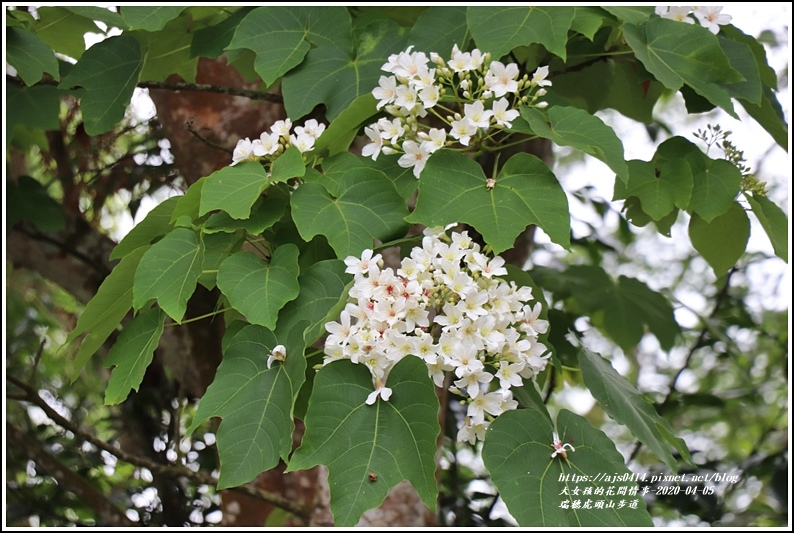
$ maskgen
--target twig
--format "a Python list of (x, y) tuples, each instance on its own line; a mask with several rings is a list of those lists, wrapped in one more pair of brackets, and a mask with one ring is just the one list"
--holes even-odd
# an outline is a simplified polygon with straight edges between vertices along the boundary
[[(676, 385), (678, 380), (682, 374), (688, 367), (691, 362), (696, 351), (705, 345), (706, 337), (709, 331), (709, 327), (706, 322), (701, 329), (695, 343), (691, 346), (683, 366), (675, 374), (670, 384), (668, 393), (658, 407), (659, 410), (663, 410), (669, 403), (676, 391)], [(717, 313), (724, 302), (727, 295), (731, 279), (733, 275), (737, 270), (734, 266), (728, 272), (723, 286), (717, 295), (714, 306), (707, 320), (713, 318)], [(630, 461), (634, 459), (642, 446), (642, 442), (638, 441), (628, 460)]]
[(229, 149), (211, 141), (200, 134), (195, 129), (193, 125), (194, 119), (192, 118), (186, 122), (186, 127), (198, 140), (212, 148), (220, 150), (229, 154), (229, 155), (233, 155), (233, 150)]
[[(52, 421), (81, 439), (113, 455), (122, 461), (146, 468), (155, 474), (176, 477), (185, 477), (196, 483), (213, 486), (217, 486), (217, 480), (212, 476), (203, 472), (195, 472), (181, 465), (164, 465), (148, 459), (128, 453), (101, 440), (83, 430), (76, 424), (57, 413), (31, 386), (7, 374), (6, 379), (25, 392), (25, 399), (41, 408)], [(274, 506), (288, 511), (307, 523), (309, 516), (309, 511), (301, 506), (277, 494), (262, 490), (252, 485), (242, 485), (230, 489), (264, 501)]]
[(33, 382), (39, 364), (45, 347), (46, 342), (47, 341), (43, 339), (40, 343), (40, 345), (35, 355), (29, 379), (29, 382)]

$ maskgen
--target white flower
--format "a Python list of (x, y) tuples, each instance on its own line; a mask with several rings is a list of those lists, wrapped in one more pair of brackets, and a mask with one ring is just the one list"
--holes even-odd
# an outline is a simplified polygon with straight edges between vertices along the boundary
[(393, 102), (396, 97), (397, 80), (395, 76), (384, 77), (386, 76), (380, 76), (379, 81), (379, 86), (372, 91), (373, 96), (379, 100), (379, 101), (376, 107), (378, 109), (389, 103)]
[(693, 10), (696, 17), (702, 26), (710, 30), (713, 34), (717, 34), (719, 31), (719, 26), (731, 23), (732, 18), (730, 15), (724, 14), (720, 14), (723, 8), (722, 6), (695, 6)]
[(461, 428), (458, 433), (457, 438), (458, 442), (469, 442), (469, 444), (475, 444), (478, 439), (482, 441), (485, 437), (486, 430), (489, 425), (489, 421), (483, 421), (479, 423), (473, 423), (467, 419), (466, 423)]
[(232, 166), (233, 166), (242, 161), (250, 159), (253, 155), (253, 147), (250, 138), (246, 138), (239, 140), (233, 152), (232, 159), (233, 159)]
[(426, 139), (420, 144), (424, 149), (430, 153), (432, 153), (443, 147), (446, 143), (446, 133), (445, 129), (433, 128), (427, 133), (420, 133), (420, 138)]
[[(383, 140), (388, 140), (392, 142), (397, 142), (400, 137), (405, 133), (405, 129), (401, 120), (402, 119), (396, 118), (391, 121), (385, 118), (381, 118), (377, 123), (377, 124), (381, 131), (381, 136)], [(385, 149), (382, 152), (387, 153)]]
[(369, 249), (365, 249), (362, 254), (360, 259), (354, 256), (348, 256), (344, 261), (347, 267), (345, 271), (347, 273), (356, 275), (368, 273), (373, 266), (377, 269), (377, 265), (382, 263), (382, 254), (377, 254), (373, 256), (373, 250)]
[(512, 364), (506, 361), (500, 361), (500, 367), (495, 376), (500, 380), (500, 387), (503, 389), (508, 389), (513, 386), (518, 387), (522, 386), (523, 382), (521, 377), (519, 374), (524, 368), (525, 364), (520, 362)]
[(376, 123), (369, 127), (365, 127), (364, 131), (371, 142), (362, 148), (362, 156), (367, 157), (371, 157), (375, 161), (380, 153), (383, 146), (383, 139)]
[(516, 80), (519, 74), (519, 70), (517, 65), (513, 63), (506, 65), (498, 61), (493, 61), (490, 66), (488, 72), (485, 77), (485, 82), (486, 88), (492, 91), (494, 97), (498, 98), (504, 96), (507, 92), (514, 93), (518, 91), (518, 84)]
[(418, 95), (415, 89), (404, 85), (399, 85), (396, 90), (396, 97), (394, 101), (395, 105), (402, 107), (409, 111), (411, 111), (417, 104)]
[(271, 127), (271, 132), (277, 134), (280, 138), (288, 139), (290, 135), (290, 131), (292, 127), (292, 124), (290, 119), (276, 121)]
[(319, 138), (326, 128), (325, 124), (319, 124), (316, 119), (308, 119), (304, 124), (304, 126), (300, 127), (295, 127), (295, 133), (299, 136), (304, 135), (312, 136), (315, 140)]
[(468, 117), (464, 117), (459, 120), (452, 121), (450, 135), (459, 141), (463, 145), (468, 146), (471, 136), (476, 134), (477, 130), (477, 126), (471, 122), (471, 121)]
[(557, 455), (561, 455), (563, 458), (567, 458), (567, 454), (564, 448), (568, 447), (571, 452), (575, 452), (574, 447), (569, 443), (561, 443), (560, 438), (555, 430), (553, 433), (553, 441), (552, 445), (554, 452), (550, 455), (554, 459)]
[(378, 397), (379, 395), (383, 401), (388, 401), (393, 392), (391, 388), (386, 387), (381, 383), (380, 379), (376, 379), (376, 390), (369, 394), (365, 402), (368, 405), (373, 405)]
[(303, 133), (297, 136), (293, 135), (290, 136), (290, 143), (294, 146), (302, 153), (310, 151), (314, 148), (315, 141), (315, 137), (309, 134)]
[(546, 79), (549, 73), (549, 66), (540, 66), (535, 72), (531, 80), (531, 85), (534, 86), (544, 87), (552, 85), (552, 82)]
[(503, 97), (500, 100), (494, 101), (492, 108), (493, 117), (497, 124), (507, 127), (510, 127), (512, 123), (520, 114), (518, 110), (512, 109), (508, 109), (509, 105), (510, 105), (507, 99)]
[(399, 166), (406, 168), (413, 167), (413, 174), (418, 179), (425, 165), (431, 154), (426, 148), (413, 141), (405, 141), (402, 146), (403, 150), (405, 153), (398, 161)]
[(256, 140), (252, 142), (253, 150), (254, 154), (258, 156), (272, 155), (279, 149), (279, 135), (275, 133), (270, 133), (264, 132), (260, 135), (260, 139)]
[(680, 6), (676, 7), (670, 7), (667, 11), (660, 14), (657, 7), (657, 13), (663, 18), (683, 22), (690, 24), (694, 24), (694, 20), (689, 17), (688, 16), (691, 10), (691, 6)]
[(422, 102), (425, 108), (430, 108), (434, 106), (438, 101), (440, 97), (439, 87), (434, 85), (429, 85), (421, 88), (418, 95)]
[(267, 362), (267, 368), (270, 369), (273, 362), (276, 361), (284, 362), (286, 355), (286, 349), (284, 345), (276, 345), (270, 353)]
[(464, 104), (464, 116), (470, 120), (470, 122), (479, 128), (486, 129), (489, 127), (490, 122), (490, 118), (493, 114), (493, 111), (484, 109), (484, 105), (482, 101), (479, 100), (472, 104)]

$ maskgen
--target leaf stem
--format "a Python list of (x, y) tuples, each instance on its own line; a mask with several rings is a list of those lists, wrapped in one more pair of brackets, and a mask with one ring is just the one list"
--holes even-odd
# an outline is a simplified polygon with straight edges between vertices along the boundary
[(181, 322), (182, 323), (172, 322), (164, 325), (167, 327), (182, 325), (189, 323), (194, 322), (220, 314), (232, 309), (230, 308), (224, 308), (209, 313), (188, 319)]

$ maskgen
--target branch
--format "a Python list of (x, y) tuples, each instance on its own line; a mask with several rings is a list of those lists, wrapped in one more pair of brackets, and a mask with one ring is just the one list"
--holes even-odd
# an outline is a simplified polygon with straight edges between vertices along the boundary
[(105, 525), (133, 527), (137, 525), (129, 519), (124, 512), (85, 479), (70, 468), (65, 465), (56, 457), (43, 448), (40, 443), (32, 439), (19, 428), (7, 422), (6, 427), (6, 435), (13, 448), (35, 462), (41, 469), (46, 471), (55, 479), (57, 483), (75, 494), (79, 501), (86, 504), (95, 510)]
[[(25, 400), (41, 408), (54, 423), (71, 432), (82, 440), (113, 455), (123, 461), (137, 466), (146, 468), (155, 474), (176, 477), (185, 477), (198, 484), (217, 486), (217, 480), (212, 476), (203, 472), (195, 472), (181, 465), (164, 465), (143, 457), (136, 456), (113, 446), (99, 439), (83, 430), (76, 424), (60, 415), (29, 385), (8, 374), (5, 378), (25, 393)], [(277, 494), (265, 491), (252, 485), (242, 485), (230, 489), (264, 501), (276, 507), (286, 510), (301, 519), (304, 523), (308, 522), (309, 510)]]
[[(715, 316), (724, 302), (727, 296), (732, 276), (737, 271), (735, 267), (728, 271), (723, 287), (720, 290), (716, 297), (714, 306), (706, 321), (700, 331), (695, 343), (691, 346), (683, 366), (677, 372), (674, 376), (670, 384), (669, 390), (663, 401), (658, 405), (658, 410), (663, 410), (669, 403), (676, 391), (676, 385), (678, 380), (682, 374), (688, 367), (691, 362), (696, 351), (705, 345), (706, 338), (709, 331), (709, 327), (707, 321)], [(634, 459), (642, 446), (642, 443), (638, 441), (628, 460), (630, 461)]]
[[(233, 87), (203, 84), (180, 82), (162, 82), (144, 81), (137, 84), (138, 88), (155, 89), (160, 89), (174, 91), (181, 91), (204, 92), (233, 96), (237, 96), (255, 100), (261, 100), (281, 104), (283, 103), (283, 97), (277, 94)], [(7, 83), (12, 83), (22, 87), (27, 87), (23, 80), (17, 76), (6, 75)], [(58, 86), (59, 82), (51, 78), (44, 78), (36, 85), (47, 85)]]
[(176, 91), (182, 91), (205, 92), (235, 96), (245, 97), (253, 100), (262, 100), (274, 103), (283, 103), (282, 96), (276, 94), (232, 87), (204, 84), (200, 84), (180, 82), (139, 82), (137, 86), (141, 88), (154, 89), (160, 89)]

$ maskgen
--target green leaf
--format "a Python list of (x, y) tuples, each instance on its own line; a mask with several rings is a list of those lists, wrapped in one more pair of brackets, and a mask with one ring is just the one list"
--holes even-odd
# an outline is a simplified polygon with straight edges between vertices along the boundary
[(139, 223), (132, 229), (112, 251), (109, 258), (113, 260), (122, 258), (141, 246), (151, 244), (153, 240), (167, 233), (173, 229), (173, 225), (171, 219), (174, 209), (179, 200), (179, 197), (171, 197), (166, 200), (157, 206)]
[(491, 52), (493, 59), (499, 59), (516, 47), (539, 43), (549, 51), (565, 61), (567, 38), (574, 16), (574, 7), (550, 6), (502, 7), (496, 9), (490, 7), (470, 6), (467, 11), (468, 25), (476, 44), (481, 50)]
[(692, 215), (688, 230), (689, 236), (693, 246), (711, 266), (718, 278), (733, 267), (745, 252), (750, 233), (750, 222), (744, 209), (735, 201), (728, 211), (707, 222), (696, 214)]
[(521, 114), (535, 134), (548, 139), (561, 146), (569, 146), (583, 151), (606, 163), (623, 181), (627, 183), (629, 177), (628, 168), (625, 163), (622, 143), (613, 130), (596, 116), (578, 108), (562, 106), (553, 106), (545, 113), (537, 109), (526, 107), (521, 107)]
[(728, 211), (731, 207), (740, 191), (742, 180), (741, 172), (731, 163), (723, 159), (713, 160), (699, 152), (689, 154), (686, 158), (692, 170), (694, 185), (690, 204), (690, 208), (706, 222), (710, 222), (716, 217)]
[[(404, 480), (409, 480), (429, 509), (435, 509), (438, 490), (435, 478), (436, 440), (440, 432), (437, 415), (439, 406), (432, 381), (428, 379), (425, 363), (414, 357), (406, 357), (391, 370), (387, 385), (394, 391), (388, 402), (377, 399), (374, 405), (366, 405), (365, 400), (374, 389), (370, 373), (365, 365), (355, 365), (348, 361), (337, 361), (323, 367), (317, 374), (305, 419), (306, 431), (301, 444), (289, 462), (288, 471), (307, 469), (322, 463), (328, 467), (332, 510), (337, 527), (350, 527), (356, 524), (364, 512), (381, 504), (391, 488)], [(373, 482), (369, 474), (377, 476)]]
[(235, 252), (238, 251), (245, 240), (245, 235), (236, 233), (221, 233), (212, 234), (202, 234), (201, 239), (204, 251), (202, 265), (202, 272), (197, 282), (209, 290), (213, 290), (216, 286), (218, 272), (222, 263)]
[[(583, 109), (592, 114), (601, 109), (611, 108), (630, 118), (648, 124), (654, 121), (653, 110), (664, 89), (663, 85), (655, 80), (649, 78), (643, 69), (638, 69), (636, 64), (608, 59), (588, 66), (579, 71), (555, 76), (550, 94), (557, 94), (569, 100), (572, 105)], [(598, 91), (591, 90), (595, 86), (601, 87)]]
[(179, 197), (171, 218), (171, 223), (174, 224), (180, 218), (186, 217), (193, 221), (199, 217), (199, 213), (201, 198), (203, 187), (209, 177), (202, 177), (190, 186), (185, 193), (185, 194)]
[[(304, 355), (305, 345), (300, 327), (277, 336), (261, 326), (249, 325), (238, 332), (224, 350), (224, 355), (213, 382), (201, 400), (193, 422), (187, 433), (192, 433), (203, 421), (215, 416), (223, 418), (217, 433), (218, 450), (220, 465), (219, 489), (237, 486), (251, 481), (260, 473), (276, 466), (281, 458), (286, 459), (291, 449), (294, 426), (292, 414), (294, 400), (304, 380), (306, 361)], [(267, 360), (271, 351), (280, 344), (286, 347), (286, 357), (283, 363), (275, 362), (267, 369)]]
[[(510, 512), (522, 527), (651, 527), (653, 523), (634, 479), (612, 441), (601, 431), (591, 426), (586, 419), (562, 409), (557, 418), (557, 430), (564, 443), (572, 439), (575, 451), (566, 450), (567, 460), (561, 457), (552, 458), (552, 434), (555, 430), (549, 419), (536, 411), (519, 410), (503, 413), (488, 427), (482, 453), (484, 463)], [(604, 506), (598, 509), (587, 496), (578, 496), (586, 491), (595, 494), (594, 500), (604, 500)], [(613, 486), (614, 496), (603, 490)], [(575, 509), (573, 501), (580, 501), (581, 506)]]
[(605, 18), (604, 12), (601, 8), (593, 6), (574, 6), (574, 16), (570, 29), (585, 36), (592, 41), (596, 33), (602, 26)]
[(185, 6), (155, 6), (139, 7), (127, 5), (120, 8), (120, 13), (129, 30), (143, 30), (151, 32), (155, 32), (164, 28), (168, 22), (176, 18), (185, 8)]
[(112, 370), (105, 394), (104, 405), (115, 405), (124, 402), (133, 388), (137, 392), (146, 370), (152, 360), (164, 328), (165, 313), (160, 308), (151, 308), (142, 312), (125, 326), (116, 342), (109, 352), (104, 364), (106, 368), (116, 367)]
[(162, 309), (176, 322), (181, 323), (189, 297), (193, 294), (201, 269), (203, 258), (203, 251), (194, 231), (186, 228), (175, 228), (162, 239), (150, 247), (145, 253), (135, 274), (133, 290), (133, 306), (136, 310), (140, 309), (151, 299), (156, 299)]
[(297, 298), (287, 303), (281, 311), (279, 315), (276, 331), (290, 331), (301, 321), (308, 320), (309, 324), (304, 334), (307, 343), (314, 343), (325, 331), (324, 326), (326, 322), (336, 319), (347, 301), (348, 284), (352, 281), (351, 275), (345, 273), (346, 266), (342, 261), (335, 259), (316, 262), (298, 276), (298, 283), (300, 290)]
[[(675, 320), (673, 310), (669, 300), (659, 293), (652, 290), (644, 283), (636, 279), (624, 276), (619, 276), (616, 289), (616, 302), (620, 309), (631, 308), (631, 320), (636, 320), (644, 323), (647, 327), (658, 339), (662, 348), (669, 351), (673, 346), (680, 332), (680, 328)], [(620, 331), (623, 326), (619, 318), (619, 313), (613, 313), (610, 306), (605, 306), (605, 325), (608, 331)], [(624, 348), (629, 344), (623, 343)]]
[(548, 234), (552, 241), (567, 249), (569, 245), (570, 218), (566, 196), (555, 176), (543, 162), (534, 156), (524, 153), (516, 154), (505, 163), (492, 190), (486, 187), (486, 178), (479, 164), (456, 152), (441, 150), (431, 157), (422, 173), (416, 210), (406, 219), (410, 222), (436, 226), (459, 222), (471, 224), (493, 248), (494, 253), (499, 253), (512, 247), (517, 236), (530, 224), (536, 224)]
[(285, 182), (290, 179), (296, 177), (302, 177), (306, 171), (306, 165), (299, 150), (295, 147), (291, 146), (274, 161), (272, 165), (272, 170), (270, 180), (271, 183)]
[(76, 14), (69, 10), (61, 7), (38, 7), (37, 12), (39, 19), (33, 29), (36, 35), (46, 43), (55, 51), (79, 60), (85, 50), (84, 34), (89, 32), (94, 33), (102, 32), (92, 20)]
[(210, 215), (202, 230), (205, 233), (209, 234), (221, 232), (233, 233), (241, 229), (253, 235), (259, 235), (266, 229), (272, 226), (283, 217), (289, 199), (279, 195), (274, 195), (264, 198), (260, 198), (254, 205), (248, 219), (242, 220), (236, 220), (225, 212), (220, 212)]
[(675, 185), (657, 175), (657, 169), (653, 164), (638, 160), (633, 160), (628, 162), (630, 178), (625, 186), (616, 180), (614, 199), (624, 199), (635, 195), (641, 202), (642, 210), (654, 220), (659, 220), (671, 212), (674, 208)]
[(198, 58), (191, 56), (191, 45), (194, 35), (191, 30), (192, 19), (188, 16), (182, 16), (168, 22), (161, 31), (151, 32), (141, 30), (130, 34), (135, 36), (141, 43), (145, 50), (143, 68), (139, 78), (149, 81), (164, 81), (173, 74), (179, 75), (183, 80), (190, 83), (195, 82)]
[(86, 91), (81, 100), (81, 105), (86, 131), (90, 135), (97, 135), (107, 132), (122, 119), (138, 82), (143, 59), (138, 41), (131, 36), (122, 35), (108, 38), (96, 44), (84, 53), (81, 59), (61, 82), (60, 87), (67, 89), (78, 86), (84, 87)]
[(433, 52), (439, 53), (442, 57), (447, 57), (456, 43), (461, 50), (466, 50), (468, 39), (468, 28), (466, 15), (467, 9), (464, 5), (437, 5), (429, 7), (421, 13), (409, 32), (407, 42), (415, 46), (414, 51)]
[(732, 68), (728, 59), (720, 47), (716, 36), (706, 29), (697, 25), (682, 24), (678, 22), (662, 18), (653, 18), (643, 25), (624, 24), (622, 27), (626, 41), (647, 70), (669, 89), (678, 90), (685, 83), (710, 101), (738, 119), (732, 105), (729, 93), (718, 84), (744, 81), (742, 75)]
[(60, 111), (60, 99), (64, 92), (53, 86), (37, 85), (30, 87), (21, 87), (13, 83), (8, 83), (6, 87), (6, 130), (9, 136), (13, 135), (15, 127), (20, 124), (30, 128), (40, 128), (46, 130), (54, 130), (60, 127), (59, 115)]
[(60, 78), (58, 61), (49, 45), (33, 33), (21, 28), (7, 27), (6, 44), (6, 61), (15, 69), (26, 85), (30, 86), (39, 82), (45, 73), (52, 75), (56, 80)]
[(399, 166), (397, 156), (393, 157), (380, 157), (378, 160), (371, 163), (371, 168), (375, 169), (383, 173), (393, 184), (395, 188), (403, 199), (407, 202), (411, 199), (418, 186), (419, 182), (413, 174), (413, 169)]
[(720, 36), (718, 36), (719, 44), (731, 63), (731, 66), (743, 76), (744, 81), (724, 84), (724, 87), (732, 97), (746, 100), (755, 105), (760, 105), (762, 97), (762, 88), (758, 65), (749, 45)]
[(788, 234), (789, 222), (784, 212), (775, 204), (767, 198), (762, 196), (752, 196), (744, 194), (753, 212), (756, 216), (770, 239), (776, 255), (788, 263)]
[(262, 193), (271, 183), (262, 165), (255, 161), (246, 161), (233, 166), (229, 166), (215, 172), (208, 177), (201, 190), (201, 196), (199, 216), (218, 209), (227, 212), (233, 219), (249, 219), (252, 207)]
[(354, 55), (341, 48), (323, 47), (314, 48), (308, 52), (304, 62), (285, 76), (282, 85), (285, 107), (289, 116), (302, 116), (307, 114), (319, 104), (325, 104), (327, 118), (332, 121), (359, 96), (371, 93), (372, 89), (378, 86), (378, 79), (384, 73), (380, 70), (388, 54), (403, 50), (404, 38), (400, 33), (399, 27), (391, 21), (378, 21), (368, 26), (358, 37), (358, 45)]
[(301, 63), (304, 57), (313, 45), (319, 49), (338, 49), (349, 56), (353, 48), (350, 16), (345, 7), (273, 6), (264, 6), (251, 11), (240, 24), (227, 50), (246, 48), (256, 53), (255, 69), (268, 86), (273, 84), (277, 79)]
[(105, 7), (85, 6), (70, 6), (65, 8), (76, 14), (95, 21), (99, 21), (111, 27), (116, 27), (123, 30), (128, 28), (120, 14)]
[(85, 333), (88, 333), (82, 340), (75, 360), (74, 369), (71, 375), (71, 381), (76, 380), (82, 368), (89, 359), (116, 329), (131, 308), (133, 299), (133, 283), (135, 272), (142, 257), (149, 247), (143, 246), (126, 255), (104, 280), (95, 295), (86, 306), (82, 314), (80, 314), (75, 328), (67, 337), (64, 345), (68, 345)]
[(771, 135), (775, 142), (785, 150), (788, 151), (788, 128), (782, 108), (773, 91), (769, 87), (764, 87), (761, 105), (757, 106), (743, 100), (739, 101), (747, 113), (755, 120)]
[(754, 37), (744, 33), (733, 25), (725, 25), (721, 27), (720, 39), (724, 35), (734, 41), (748, 45), (755, 59), (759, 76), (762, 83), (772, 89), (777, 90), (778, 86), (777, 74), (774, 69), (769, 66), (766, 55), (766, 50), (763, 44)]
[(626, 351), (635, 347), (641, 339), (647, 327), (658, 339), (663, 349), (670, 350), (681, 330), (675, 320), (672, 307), (665, 297), (653, 291), (636, 279), (620, 276), (616, 284), (601, 267), (581, 265), (575, 265), (562, 272), (550, 269), (533, 268), (533, 275), (538, 283), (545, 288), (554, 292), (556, 298), (561, 299), (573, 297), (585, 312), (590, 314), (592, 323), (599, 327)]
[(360, 254), (362, 250), (373, 247), (373, 238), (386, 242), (395, 236), (403, 236), (408, 229), (404, 219), (408, 212), (406, 205), (389, 180), (381, 173), (365, 167), (361, 167), (349, 171), (339, 178), (337, 195), (332, 196), (324, 186), (314, 182), (303, 183), (293, 194), (291, 200), (292, 216), (302, 238), (308, 242), (314, 235), (324, 235), (337, 254), (339, 258)]
[(66, 223), (64, 213), (60, 203), (50, 196), (42, 184), (31, 176), (21, 176), (16, 180), (9, 180), (7, 184), (8, 199), (6, 220), (10, 227), (22, 220), (28, 221), (41, 231), (46, 232), (52, 232), (64, 229)]
[(326, 153), (328, 157), (347, 151), (362, 125), (371, 117), (377, 113), (375, 99), (370, 92), (358, 97), (332, 121), (315, 144), (314, 152), (318, 154)]
[(298, 274), (298, 247), (291, 244), (285, 244), (275, 250), (268, 266), (255, 254), (247, 251), (237, 252), (222, 263), (218, 272), (217, 281), (218, 286), (227, 297), (232, 306), (243, 314), (249, 322), (271, 329), (275, 328), (279, 310), (288, 302), (295, 299), (299, 295)]
[(620, 20), (634, 24), (641, 24), (647, 21), (654, 12), (654, 8), (647, 6), (628, 6), (624, 7), (610, 6), (602, 6), (600, 7)]
[(674, 433), (665, 419), (658, 415), (653, 406), (636, 388), (616, 371), (609, 362), (599, 355), (583, 349), (579, 357), (580, 366), (585, 384), (607, 414), (619, 423), (625, 425), (632, 433), (637, 438), (651, 450), (664, 462), (671, 471), (677, 473), (677, 462), (670, 451), (669, 445), (674, 446), (680, 453), (684, 460), (691, 463), (688, 448), (682, 439), (673, 437)]
[(241, 21), (252, 11), (253, 7), (241, 7), (221, 22), (212, 26), (197, 31), (191, 45), (191, 51), (190, 53), (192, 57), (205, 57), (213, 59), (223, 54), (224, 50), (230, 43)]

